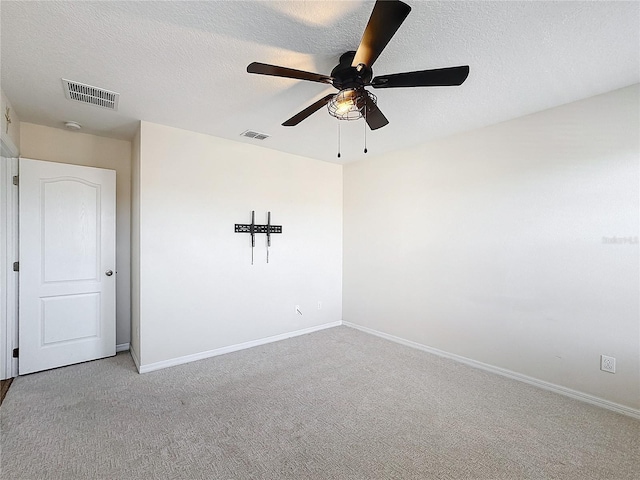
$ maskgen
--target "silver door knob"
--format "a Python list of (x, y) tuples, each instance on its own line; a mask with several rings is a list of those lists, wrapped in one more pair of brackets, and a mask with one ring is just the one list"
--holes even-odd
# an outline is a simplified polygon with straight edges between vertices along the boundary
[(107, 270), (105, 273), (106, 276), (111, 276), (113, 275), (113, 271), (111, 270)]

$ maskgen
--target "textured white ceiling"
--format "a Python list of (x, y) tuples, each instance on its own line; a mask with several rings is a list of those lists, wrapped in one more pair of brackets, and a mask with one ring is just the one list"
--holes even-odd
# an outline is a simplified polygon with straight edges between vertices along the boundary
[[(327, 85), (245, 73), (248, 63), (255, 61), (328, 74), (345, 51), (356, 49), (373, 6), (373, 1), (320, 2), (316, 1), (104, 2), (57, 1), (35, 2), (2, 0), (0, 4), (1, 28), (1, 85), (22, 121), (60, 127), (66, 119), (81, 122), (85, 132), (129, 140), (140, 119), (329, 161), (346, 162), (363, 158), (364, 121), (342, 122), (342, 159), (336, 159), (338, 121), (322, 109), (295, 127), (282, 127), (280, 123), (334, 89)], [(640, 3), (615, 1), (485, 2), (405, 0), (413, 10), (374, 66), (374, 75), (469, 64), (471, 74), (461, 87), (372, 89), (390, 125), (367, 134), (369, 156), (406, 147), (442, 136), (503, 121), (640, 82)], [(72, 102), (63, 97), (62, 77), (121, 93), (118, 113)], [(263, 142), (238, 136), (248, 128), (273, 135)]]

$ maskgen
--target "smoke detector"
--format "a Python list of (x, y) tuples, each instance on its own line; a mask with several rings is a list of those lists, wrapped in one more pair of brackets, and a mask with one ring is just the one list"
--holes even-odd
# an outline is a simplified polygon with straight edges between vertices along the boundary
[(62, 78), (65, 95), (67, 99), (112, 110), (117, 111), (119, 99), (119, 93), (114, 92), (101, 88), (69, 80)]
[(64, 123), (66, 129), (73, 131), (79, 131), (82, 127), (80, 124), (74, 121), (68, 121)]

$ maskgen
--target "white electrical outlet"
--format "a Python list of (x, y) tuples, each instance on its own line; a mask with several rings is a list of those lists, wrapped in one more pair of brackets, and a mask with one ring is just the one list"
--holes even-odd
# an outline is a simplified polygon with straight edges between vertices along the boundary
[(611, 373), (615, 373), (615, 367), (616, 361), (615, 357), (605, 356), (607, 355), (601, 355), (601, 367), (600, 365), (601, 370), (607, 372)]

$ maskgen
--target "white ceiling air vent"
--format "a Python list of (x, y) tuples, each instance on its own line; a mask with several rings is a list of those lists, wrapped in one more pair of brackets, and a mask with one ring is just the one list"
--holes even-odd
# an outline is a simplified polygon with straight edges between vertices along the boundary
[(258, 140), (265, 140), (265, 139), (270, 137), (270, 135), (268, 134), (253, 131), (249, 130), (247, 130), (240, 135), (243, 136), (251, 138)]
[(66, 98), (72, 100), (117, 111), (119, 98), (120, 94), (115, 92), (65, 79), (62, 78)]

